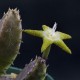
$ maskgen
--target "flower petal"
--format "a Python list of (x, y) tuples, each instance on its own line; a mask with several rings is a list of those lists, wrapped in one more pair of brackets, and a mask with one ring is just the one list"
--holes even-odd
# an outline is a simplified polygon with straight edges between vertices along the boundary
[(50, 29), (50, 27), (45, 25), (42, 25), (42, 28), (44, 31)]
[(41, 48), (41, 52), (45, 51), (49, 45), (50, 46), (52, 43), (53, 42), (45, 38), (43, 38), (43, 43)]
[(58, 40), (53, 43), (58, 46), (68, 53), (71, 54), (71, 51), (62, 40)]
[(68, 34), (57, 31), (56, 30), (56, 35), (59, 35), (60, 37), (60, 39), (71, 39), (72, 37)]
[(43, 31), (41, 30), (33, 30), (27, 29), (22, 31), (24, 32), (34, 36), (41, 37), (42, 37), (43, 33)]

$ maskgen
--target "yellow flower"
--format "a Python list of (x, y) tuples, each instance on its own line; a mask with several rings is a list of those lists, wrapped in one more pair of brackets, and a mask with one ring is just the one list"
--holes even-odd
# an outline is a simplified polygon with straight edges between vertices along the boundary
[(57, 24), (56, 21), (53, 27), (54, 28), (51, 28), (45, 25), (42, 25), (42, 29), (44, 30), (29, 30), (31, 29), (23, 30), (23, 31), (34, 36), (35, 36), (39, 37), (43, 39), (43, 43), (41, 48), (41, 52), (44, 52), (47, 48), (53, 44), (54, 44), (58, 46), (64, 50), (65, 51), (71, 54), (71, 51), (66, 45), (63, 41), (65, 39), (69, 39), (72, 37), (70, 35), (57, 31), (55, 31), (57, 27)]

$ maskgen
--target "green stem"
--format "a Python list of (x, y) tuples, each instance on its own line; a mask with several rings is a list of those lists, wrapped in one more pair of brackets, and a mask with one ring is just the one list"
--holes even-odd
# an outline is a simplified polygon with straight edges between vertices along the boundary
[(51, 48), (51, 45), (47, 47), (45, 51), (43, 51), (42, 57), (45, 59), (47, 59)]

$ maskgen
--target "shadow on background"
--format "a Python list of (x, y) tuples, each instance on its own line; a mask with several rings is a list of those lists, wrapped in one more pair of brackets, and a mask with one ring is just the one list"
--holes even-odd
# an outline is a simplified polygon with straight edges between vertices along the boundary
[[(80, 47), (80, 14), (80, 1), (76, 0), (0, 0), (0, 19), (3, 15), (4, 11), (6, 12), (10, 6), (10, 8), (18, 8), (20, 11), (21, 16), (22, 20), (23, 29), (43, 29), (40, 27), (44, 24), (45, 24), (51, 27), (53, 26), (54, 22), (57, 22), (58, 24), (57, 30), (63, 32), (70, 34), (72, 37), (72, 39), (70, 40), (66, 40), (65, 43), (69, 46), (72, 51), (72, 53), (74, 54), (70, 55), (63, 51), (58, 47), (54, 45), (52, 45), (52, 46), (48, 61), (47, 63), (50, 65), (48, 69), (48, 73), (52, 75), (53, 76), (55, 80), (80, 80)], [(23, 34), (23, 42), (25, 43), (22, 43), (20, 51), (21, 54), (19, 55), (18, 56), (14, 63), (14, 67), (15, 66), (22, 68), (23, 68), (26, 63), (29, 63), (30, 59), (35, 57), (35, 55), (37, 55), (41, 56), (41, 54), (40, 49), (42, 44), (42, 40), (36, 37), (30, 36), (24, 33)]]

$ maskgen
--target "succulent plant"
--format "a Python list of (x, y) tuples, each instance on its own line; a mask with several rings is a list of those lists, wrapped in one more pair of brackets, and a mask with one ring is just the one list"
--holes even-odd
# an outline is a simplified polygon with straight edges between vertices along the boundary
[[(58, 46), (70, 54), (71, 54), (71, 51), (66, 45), (63, 41), (65, 39), (70, 39), (71, 37), (70, 35), (57, 31), (55, 31), (57, 27), (57, 26), (56, 22), (53, 27), (54, 28), (51, 28), (45, 25), (42, 26), (43, 30), (29, 30), (31, 29), (22, 30), (22, 26), (20, 17), (19, 12), (17, 9), (9, 9), (7, 13), (3, 15), (2, 19), (0, 21), (0, 80), (45, 80), (47, 68), (46, 61), (48, 57), (50, 50), (52, 44), (54, 44)], [(33, 60), (31, 60), (29, 64), (26, 64), (24, 68), (23, 68), (19, 74), (15, 74), (14, 72), (14, 75), (8, 74), (4, 74), (6, 71), (11, 65), (15, 59), (16, 57), (19, 53), (20, 45), (22, 41), (21, 42), (22, 36), (22, 31), (31, 35), (39, 37), (43, 39), (43, 43), (41, 49), (42, 54), (43, 52), (42, 57), (37, 57)]]
[(17, 77), (16, 80), (44, 80), (45, 78), (47, 68), (46, 64), (46, 60), (44, 60), (44, 59), (40, 57), (36, 57), (35, 60), (31, 61), (30, 62), (30, 63), (25, 66), (25, 67), (20, 73)]
[(20, 46), (22, 37), (22, 28), (21, 21), (19, 13), (20, 12), (16, 9), (9, 9), (7, 13), (5, 15), (5, 12), (1, 20), (0, 21), (0, 75), (4, 74), (6, 70), (10, 67), (11, 64), (13, 64), (13, 60), (14, 61), (16, 57), (19, 53)]

